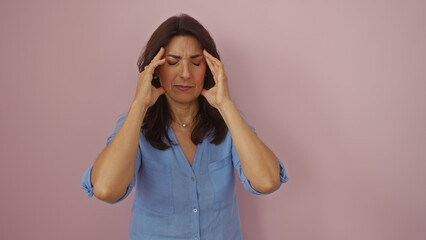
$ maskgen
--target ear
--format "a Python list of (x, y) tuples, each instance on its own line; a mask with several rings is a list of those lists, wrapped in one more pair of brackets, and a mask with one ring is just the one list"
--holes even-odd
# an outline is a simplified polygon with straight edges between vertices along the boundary
[(159, 68), (158, 70), (159, 65), (154, 71), (153, 75), (153, 79), (157, 79), (155, 80), (159, 79)]
[(160, 86), (161, 87), (162, 87), (162, 83), (161, 80), (158, 75), (154, 75), (154, 80), (155, 78), (158, 82)]

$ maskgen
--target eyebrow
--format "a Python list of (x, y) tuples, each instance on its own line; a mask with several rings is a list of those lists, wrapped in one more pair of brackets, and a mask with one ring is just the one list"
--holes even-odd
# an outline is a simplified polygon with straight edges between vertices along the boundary
[[(171, 54), (167, 54), (166, 56), (171, 57), (176, 59), (180, 59), (183, 57)], [(197, 54), (189, 57), (191, 58), (192, 59), (202, 56), (201, 54)]]

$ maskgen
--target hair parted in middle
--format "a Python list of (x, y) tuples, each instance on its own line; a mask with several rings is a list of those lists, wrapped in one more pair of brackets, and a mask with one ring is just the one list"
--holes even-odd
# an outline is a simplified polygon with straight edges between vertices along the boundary
[[(162, 47), (166, 46), (173, 36), (184, 36), (186, 35), (195, 37), (200, 43), (203, 48), (213, 56), (220, 60), (220, 57), (217, 51), (215, 43), (209, 33), (197, 20), (190, 16), (185, 14), (181, 14), (169, 18), (160, 25), (154, 32), (150, 38), (137, 62), (139, 72), (144, 71), (144, 66), (148, 65)], [(162, 150), (168, 149), (173, 144), (168, 135), (170, 113), (165, 95), (163, 94), (157, 100), (155, 104), (148, 109), (141, 128), (144, 135), (148, 142), (155, 148)], [(196, 145), (202, 142), (204, 138), (211, 137), (211, 143), (218, 145), (223, 141), (228, 131), (228, 129), (219, 111), (208, 103), (204, 96), (198, 96), (199, 110), (196, 116), (198, 120), (191, 134), (191, 140)], [(208, 90), (215, 84), (211, 70), (207, 66), (203, 87)], [(158, 78), (152, 80), (152, 84), (157, 88), (161, 86)]]

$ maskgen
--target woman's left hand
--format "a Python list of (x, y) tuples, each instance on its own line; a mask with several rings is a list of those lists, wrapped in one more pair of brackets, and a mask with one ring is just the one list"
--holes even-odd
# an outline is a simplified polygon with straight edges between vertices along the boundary
[(203, 89), (201, 94), (206, 98), (210, 105), (218, 109), (222, 106), (231, 101), (231, 100), (228, 88), (227, 77), (224, 71), (224, 66), (222, 62), (213, 56), (205, 50), (203, 50), (204, 56), (213, 76), (215, 83), (215, 85), (211, 88), (209, 90)]

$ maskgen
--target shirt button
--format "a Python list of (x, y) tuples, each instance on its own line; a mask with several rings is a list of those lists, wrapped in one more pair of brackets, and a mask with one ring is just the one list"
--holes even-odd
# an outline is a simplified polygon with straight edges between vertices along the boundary
[(195, 182), (195, 178), (193, 177), (191, 177), (191, 179), (194, 183)]
[(197, 213), (198, 211), (195, 207), (193, 210), (194, 213)]

